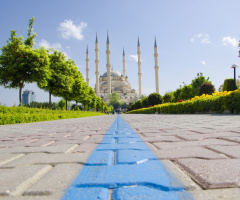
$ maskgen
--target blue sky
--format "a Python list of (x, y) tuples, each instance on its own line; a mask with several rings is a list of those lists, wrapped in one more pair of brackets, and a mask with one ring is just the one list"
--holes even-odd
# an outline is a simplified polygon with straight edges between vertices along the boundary
[[(188, 84), (201, 72), (212, 81), (216, 89), (223, 83), (224, 79), (233, 77), (233, 69), (230, 68), (233, 63), (240, 65), (238, 42), (240, 38), (240, 29), (239, 16), (240, 0), (234, 0), (140, 0), (67, 0), (43, 0), (39, 1), (25, 0), (9, 0), (0, 2), (0, 46), (5, 45), (7, 40), (10, 36), (10, 30), (14, 29), (20, 35), (26, 36), (29, 19), (34, 16), (35, 18), (34, 30), (37, 34), (36, 48), (42, 45), (60, 50), (73, 60), (84, 76), (86, 75), (86, 50), (87, 44), (89, 49), (90, 84), (93, 88), (95, 84), (95, 43), (96, 33), (98, 34), (99, 48), (99, 66), (100, 74), (106, 73), (106, 46), (107, 30), (109, 34), (111, 55), (111, 64), (115, 70), (122, 72), (122, 52), (124, 46), (126, 57), (126, 72), (132, 87), (138, 91), (138, 67), (135, 58), (137, 51), (137, 39), (140, 38), (142, 67), (142, 93), (146, 95), (155, 92), (154, 71), (154, 38), (156, 37), (158, 47), (159, 81), (160, 94), (164, 96), (165, 92), (176, 90), (184, 82)], [(18, 89), (5, 89), (0, 85), (0, 103), (9, 106), (18, 105)], [(36, 100), (40, 102), (48, 101), (48, 93), (41, 90), (34, 84), (26, 84), (25, 88), (36, 92)], [(240, 75), (240, 69), (237, 69), (237, 76)], [(60, 98), (53, 98), (55, 102)]]

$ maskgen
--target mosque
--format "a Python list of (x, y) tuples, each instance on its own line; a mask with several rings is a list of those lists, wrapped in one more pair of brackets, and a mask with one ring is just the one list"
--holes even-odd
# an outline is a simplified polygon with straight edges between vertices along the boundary
[[(109, 37), (107, 33), (107, 48), (106, 52), (107, 60), (107, 65), (106, 63), (107, 70), (104, 74), (99, 77), (99, 58), (98, 39), (96, 34), (95, 50), (95, 54), (96, 72), (95, 71), (96, 77), (95, 92), (97, 96), (102, 98), (106, 102), (108, 102), (108, 97), (112, 92), (117, 92), (120, 97), (120, 100), (128, 104), (136, 101), (141, 98), (142, 94), (141, 80), (142, 72), (141, 74), (140, 47), (139, 37), (138, 40), (138, 49), (137, 53), (138, 57), (138, 77), (139, 93), (134, 89), (131, 88), (131, 84), (129, 83), (128, 78), (126, 74), (125, 63), (125, 53), (123, 48), (123, 74), (115, 70), (111, 69), (110, 58), (110, 46)], [(154, 49), (155, 65), (155, 76), (156, 92), (159, 93), (158, 72), (159, 67), (158, 66), (158, 61), (157, 56), (158, 58), (157, 50), (156, 37), (155, 39)], [(88, 49), (87, 47), (86, 56), (86, 80), (89, 85), (89, 58)]]

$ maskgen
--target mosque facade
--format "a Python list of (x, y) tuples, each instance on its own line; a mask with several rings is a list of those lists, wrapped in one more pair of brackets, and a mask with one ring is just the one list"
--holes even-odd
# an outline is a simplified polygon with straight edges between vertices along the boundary
[[(138, 76), (139, 92), (132, 88), (130, 83), (126, 74), (125, 63), (125, 53), (123, 48), (123, 58), (122, 62), (123, 66), (123, 74), (115, 70), (111, 69), (110, 58), (110, 44), (108, 34), (107, 35), (107, 51), (106, 49), (107, 62), (106, 66), (107, 70), (104, 74), (99, 76), (99, 58), (98, 39), (96, 35), (95, 50), (96, 77), (95, 92), (97, 96), (102, 98), (106, 102), (108, 102), (108, 98), (111, 93), (117, 92), (119, 96), (121, 101), (127, 103), (127, 104), (132, 103), (136, 101), (141, 98), (142, 94), (141, 79), (142, 74), (141, 71), (141, 65), (140, 54), (141, 56), (139, 37), (138, 40), (138, 49), (137, 53), (138, 57)], [(158, 57), (157, 51), (156, 38), (155, 40), (154, 50), (155, 64), (155, 74), (156, 90), (159, 94), (158, 79), (158, 70), (157, 55)], [(89, 61), (88, 48), (86, 54), (86, 80), (89, 85)]]

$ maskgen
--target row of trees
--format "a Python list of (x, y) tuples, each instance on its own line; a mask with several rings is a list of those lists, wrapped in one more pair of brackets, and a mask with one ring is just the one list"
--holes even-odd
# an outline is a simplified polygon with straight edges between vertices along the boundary
[(34, 18), (29, 20), (29, 24), (27, 38), (24, 40), (22, 36), (17, 37), (16, 31), (11, 30), (11, 35), (5, 46), (1, 48), (2, 53), (0, 56), (0, 85), (2, 85), (6, 88), (19, 88), (19, 98), (20, 106), (22, 103), (22, 89), (26, 83), (31, 83), (36, 82), (39, 88), (43, 89), (49, 93), (49, 108), (51, 108), (51, 95), (52, 95), (64, 98), (66, 102), (66, 110), (67, 108), (67, 101), (75, 101), (76, 103), (82, 103), (85, 109), (101, 109), (105, 104), (100, 97), (97, 97), (93, 88), (88, 86), (84, 79), (82, 74), (76, 66), (75, 62), (70, 59), (67, 59), (65, 55), (59, 51), (52, 49), (47, 50), (43, 47), (39, 48), (34, 47), (36, 35), (33, 31)]

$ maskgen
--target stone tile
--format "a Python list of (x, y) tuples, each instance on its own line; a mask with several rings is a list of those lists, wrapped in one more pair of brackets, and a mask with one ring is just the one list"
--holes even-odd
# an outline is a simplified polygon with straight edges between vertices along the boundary
[(0, 154), (0, 166), (1, 166), (14, 160), (20, 158), (24, 156), (24, 154), (16, 154), (18, 155), (10, 154)]
[(185, 141), (181, 139), (176, 137), (177, 136), (156, 136), (154, 137), (142, 137), (142, 140), (145, 142), (180, 142)]
[(192, 159), (179, 159), (179, 160), (175, 162), (180, 165), (183, 169), (187, 171), (194, 180), (198, 182), (204, 189), (211, 189), (233, 187), (239, 187), (240, 171), (240, 159), (233, 159), (211, 160), (207, 160), (191, 158)]
[(79, 173), (83, 165), (79, 164), (59, 164), (54, 167), (42, 178), (34, 184), (26, 191), (25, 191), (23, 195), (26, 196), (48, 195), (53, 195), (53, 194), (61, 192), (63, 196), (64, 192), (64, 189), (70, 186), (74, 180), (75, 178)]
[(211, 146), (210, 148), (217, 151), (222, 152), (222, 153), (230, 156), (236, 158), (240, 158), (240, 145), (234, 146), (229, 146), (218, 145), (214, 146)]
[(222, 140), (218, 139), (203, 139), (205, 140), (196, 141), (192, 141), (174, 142), (175, 143), (169, 142), (165, 142), (153, 143), (160, 149), (173, 149), (183, 147), (187, 147), (204, 146), (221, 145), (236, 145), (236, 143), (229, 141)]
[(240, 188), (235, 188), (225, 189), (221, 188), (223, 189), (206, 190), (202, 190), (190, 191), (195, 200), (239, 200), (240, 194)]
[[(225, 138), (234, 142), (237, 142), (233, 140), (235, 139), (231, 139), (233, 138), (237, 138), (235, 137), (239, 135), (237, 133), (227, 132), (214, 132), (216, 133), (200, 134), (184, 135), (178, 135), (182, 138), (189, 141), (195, 141), (207, 139), (217, 138), (221, 139), (221, 138), (225, 139)], [(239, 136), (239, 143), (240, 141), (240, 134)]]
[(71, 149), (75, 147), (75, 145), (73, 144), (65, 144), (63, 145), (55, 146), (37, 147), (16, 147), (8, 148), (2, 151), (2, 153), (66, 153), (70, 151)]
[(0, 169), (0, 196), (16, 196), (21, 195), (24, 191), (48, 172), (52, 167), (48, 165), (36, 165), (32, 166), (24, 166), (16, 168), (10, 169)]
[(88, 143), (90, 144), (86, 143), (81, 143), (83, 144), (79, 144), (81, 145), (75, 150), (72, 152), (91, 152), (95, 150), (95, 148), (99, 145), (94, 143)]
[(1, 166), (3, 168), (8, 167), (14, 167), (31, 165), (36, 164), (47, 164), (52, 165), (68, 163), (80, 163), (84, 164), (87, 160), (90, 154), (88, 153), (82, 153), (62, 154), (56, 154), (36, 153), (30, 153), (32, 154), (27, 154), (27, 155), (11, 162), (5, 164)]
[(154, 150), (153, 151), (157, 158), (161, 160), (164, 159), (169, 159), (167, 160), (173, 159), (192, 158), (211, 159), (226, 159), (226, 156), (219, 154), (207, 149), (201, 147), (195, 146), (196, 147), (192, 146), (193, 147), (175, 147), (173, 151), (173, 148), (170, 149)]

